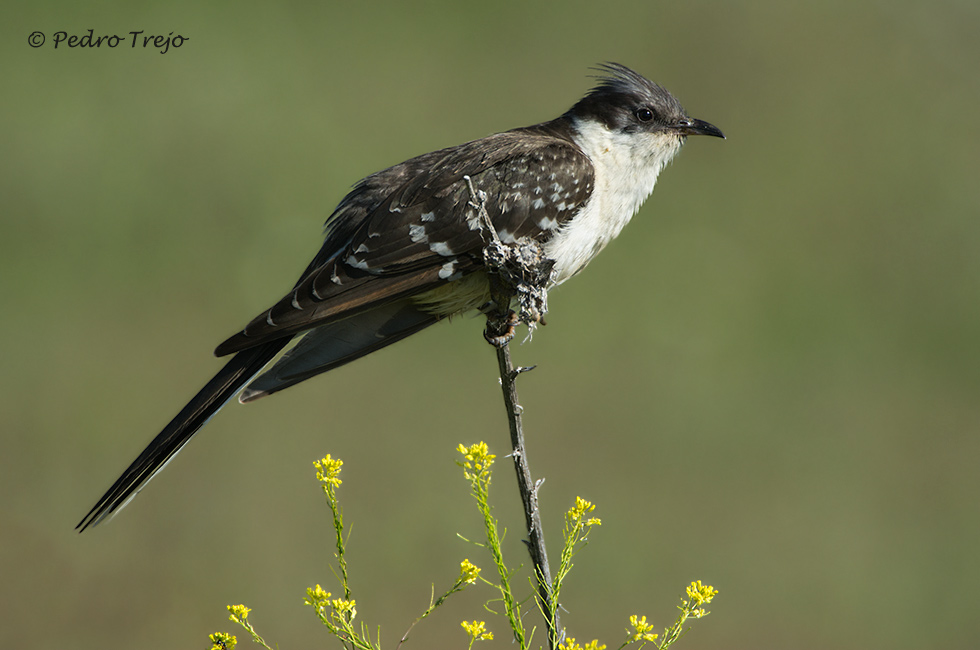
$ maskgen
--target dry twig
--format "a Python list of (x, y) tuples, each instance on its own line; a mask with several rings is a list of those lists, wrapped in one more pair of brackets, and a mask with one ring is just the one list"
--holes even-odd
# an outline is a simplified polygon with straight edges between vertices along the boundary
[[(471, 178), (466, 176), (471, 198), (470, 204), (478, 213), (485, 244), (483, 252), (493, 304), (488, 310), (485, 337), (496, 349), (502, 390), (510, 427), (513, 457), (528, 530), (527, 543), (534, 567), (539, 603), (543, 612), (554, 612), (553, 618), (547, 621), (549, 644), (553, 650), (563, 637), (557, 606), (553, 602), (552, 581), (541, 520), (537, 494), (543, 480), (533, 482), (527, 459), (521, 416), (523, 410), (519, 403), (515, 380), (518, 375), (534, 367), (514, 367), (508, 350), (517, 323), (526, 323), (531, 330), (540, 322), (544, 324), (543, 317), (547, 310), (547, 288), (552, 278), (554, 262), (546, 257), (538, 243), (528, 237), (509, 244), (501, 242), (486, 210), (487, 194), (475, 188)], [(519, 311), (515, 313), (510, 306), (516, 300)]]

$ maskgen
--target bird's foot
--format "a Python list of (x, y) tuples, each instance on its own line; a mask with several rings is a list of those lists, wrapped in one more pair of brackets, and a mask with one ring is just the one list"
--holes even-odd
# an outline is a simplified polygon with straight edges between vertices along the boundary
[(487, 326), (484, 332), (485, 339), (492, 345), (497, 348), (501, 348), (505, 346), (514, 338), (516, 331), (516, 327), (520, 320), (518, 314), (511, 309), (507, 313), (499, 316), (488, 317)]

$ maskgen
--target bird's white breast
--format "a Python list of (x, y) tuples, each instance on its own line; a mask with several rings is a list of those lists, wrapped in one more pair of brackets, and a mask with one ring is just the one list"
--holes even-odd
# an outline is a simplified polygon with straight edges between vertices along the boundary
[(625, 133), (608, 129), (602, 123), (591, 121), (580, 121), (575, 124), (576, 131), (575, 142), (589, 157), (594, 167), (594, 191), (578, 213), (561, 228), (545, 245), (545, 254), (556, 262), (556, 283), (561, 283), (579, 271), (614, 238), (618, 235), (653, 190), (659, 173), (680, 149), (684, 139), (669, 133)]

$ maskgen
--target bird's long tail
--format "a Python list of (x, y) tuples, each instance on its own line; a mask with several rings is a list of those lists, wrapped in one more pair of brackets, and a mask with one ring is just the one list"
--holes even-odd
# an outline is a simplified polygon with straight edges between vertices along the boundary
[(163, 468), (209, 419), (288, 344), (290, 337), (285, 337), (238, 353), (211, 379), (146, 448), (115, 482), (76, 527), (81, 532), (111, 516), (127, 504), (152, 477)]

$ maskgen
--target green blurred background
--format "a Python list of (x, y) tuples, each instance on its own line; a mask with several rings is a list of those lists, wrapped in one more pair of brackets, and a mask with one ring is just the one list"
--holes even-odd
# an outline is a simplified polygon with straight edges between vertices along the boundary
[[(711, 613), (682, 643), (685, 648), (974, 648), (980, 631), (975, 587), (980, 576), (980, 273), (980, 6), (974, 1), (764, 2), (360, 3), (173, 2), (162, 8), (111, 1), (6, 7), (2, 30), (0, 172), (0, 424), (0, 635), (6, 648), (204, 648), (210, 631), (232, 629), (223, 606), (244, 601), (262, 633), (285, 649), (332, 645), (301, 600), (307, 585), (333, 586), (328, 518), (310, 463), (327, 452), (346, 460), (342, 497), (352, 530), (350, 560), (359, 612), (391, 648), (436, 588), (449, 586), (464, 556), (489, 569), (487, 557), (455, 536), (480, 537), (479, 520), (454, 460), (457, 443), (485, 440), (503, 456), (507, 439), (492, 350), (482, 341), (480, 319), (462, 318), (265, 401), (229, 408), (114, 522), (78, 536), (72, 527), (131, 459), (217, 368), (211, 348), (282, 294), (318, 247), (322, 222), (353, 181), (413, 155), (559, 115), (590, 86), (589, 65), (620, 61), (670, 88), (692, 113), (723, 128), (729, 140), (692, 139), (628, 230), (581, 275), (552, 293), (548, 327), (515, 351), (517, 363), (539, 365), (521, 384), (533, 470), (542, 478), (545, 525), (555, 554), (562, 513), (578, 494), (597, 503), (602, 522), (563, 593), (571, 634), (616, 647), (633, 612), (667, 624), (685, 584), (698, 577), (721, 590)], [(487, 588), (470, 590), (416, 629), (407, 648), (463, 647), (460, 619), (486, 618)], [(87, 33), (139, 31), (189, 36), (181, 49), (53, 49), (53, 32)], [(495, 486), (511, 561), (525, 562), (516, 492), (508, 465), (501, 465)], [(501, 647), (508, 643), (502, 619), (489, 619)], [(36, 50), (26, 40), (37, 29), (49, 40)]]

